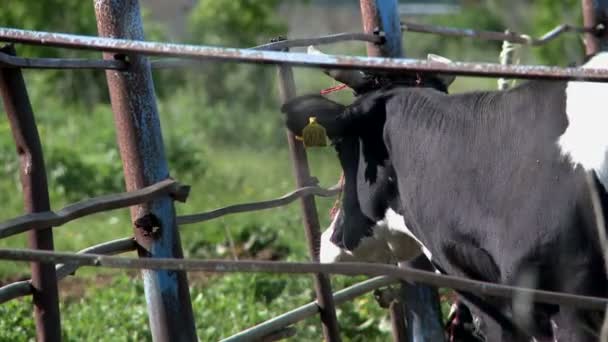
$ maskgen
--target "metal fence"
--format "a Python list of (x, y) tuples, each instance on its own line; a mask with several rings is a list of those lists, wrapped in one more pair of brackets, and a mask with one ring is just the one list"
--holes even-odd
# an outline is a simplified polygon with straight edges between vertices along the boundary
[[(22, 233), (28, 233), (29, 249), (0, 249), (0, 259), (30, 261), (32, 266), (32, 279), (13, 283), (0, 288), (0, 303), (22, 296), (33, 295), (38, 340), (61, 340), (57, 287), (57, 282), (82, 266), (142, 269), (153, 339), (158, 341), (181, 340), (196, 340), (192, 310), (185, 275), (187, 271), (227, 272), (310, 273), (314, 275), (317, 300), (231, 337), (225, 341), (273, 340), (292, 335), (291, 324), (320, 313), (325, 340), (340, 341), (340, 335), (334, 306), (374, 289), (403, 280), (500, 297), (512, 297), (516, 291), (534, 295), (535, 301), (603, 310), (608, 304), (607, 299), (512, 287), (452, 277), (406, 267), (360, 263), (318, 264), (319, 225), (314, 196), (336, 196), (340, 186), (324, 189), (317, 186), (310, 174), (305, 149), (289, 131), (287, 135), (298, 189), (279, 198), (261, 202), (238, 204), (198, 214), (175, 216), (174, 201), (186, 201), (190, 188), (169, 177), (151, 79), (151, 68), (183, 67), (200, 60), (231, 62), (277, 64), (281, 96), (285, 102), (296, 94), (291, 66), (322, 68), (377, 70), (396, 72), (417, 71), (472, 76), (569, 80), (608, 81), (608, 70), (456, 62), (450, 65), (403, 58), (386, 58), (381, 56), (400, 57), (401, 29), (478, 38), (508, 40), (535, 46), (550, 40), (557, 34), (566, 31), (585, 32), (591, 40), (595, 21), (586, 18), (587, 30), (561, 26), (538, 40), (518, 35), (427, 27), (398, 23), (395, 0), (361, 0), (365, 33), (340, 34), (318, 38), (280, 41), (249, 49), (224, 48), (144, 41), (137, 0), (122, 1), (98, 0), (94, 2), (100, 37), (0, 28), (0, 41), (56, 47), (102, 51), (105, 56), (102, 60), (30, 58), (17, 57), (11, 44), (0, 49), (0, 89), (21, 163), (20, 172), (27, 214), (0, 224), (0, 239)], [(25, 68), (101, 69), (106, 71), (128, 192), (98, 197), (69, 205), (56, 212), (50, 210), (45, 170), (35, 119), (21, 72)], [(183, 259), (177, 226), (210, 220), (230, 214), (280, 207), (301, 200), (304, 223), (312, 263)], [(101, 212), (127, 207), (131, 209), (134, 236), (93, 246), (76, 253), (53, 252), (52, 229), (79, 218)], [(289, 48), (314, 44), (327, 44), (346, 40), (367, 41), (369, 57), (301, 54), (283, 51)], [(329, 279), (330, 274), (378, 276), (332, 295)], [(137, 250), (140, 258), (115, 257), (110, 255)], [(394, 335), (396, 340), (404, 338), (403, 331), (396, 329)], [(172, 57), (149, 61), (148, 56)]]

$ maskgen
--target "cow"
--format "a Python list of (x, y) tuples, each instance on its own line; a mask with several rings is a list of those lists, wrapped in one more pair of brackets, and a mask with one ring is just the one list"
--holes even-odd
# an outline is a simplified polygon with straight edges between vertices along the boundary
[[(538, 289), (604, 297), (608, 286), (587, 176), (591, 174), (592, 184), (598, 191), (604, 216), (608, 203), (608, 135), (603, 132), (608, 117), (602, 116), (601, 93), (608, 93), (608, 85), (594, 82), (532, 80), (505, 91), (486, 91), (447, 95), (437, 76), (404, 74), (378, 75), (356, 73), (338, 78), (353, 88), (357, 96), (353, 104), (343, 105), (318, 95), (301, 96), (283, 105), (287, 127), (299, 135), (312, 115), (324, 126), (337, 152), (345, 177), (342, 219), (336, 227), (330, 241), (347, 250), (354, 250), (365, 236), (371, 236), (375, 221), (381, 221), (389, 208), (403, 216), (405, 225), (430, 253), (434, 265), (444, 273), (482, 281), (511, 285), (525, 284)], [(562, 306), (534, 303), (526, 315), (516, 312), (510, 301), (485, 297), (488, 306), (478, 301), (473, 306), (484, 321), (483, 331), (489, 341), (522, 341), (531, 336), (538, 340), (593, 341), (599, 328), (597, 317), (602, 313)], [(608, 66), (608, 54), (600, 53), (582, 67), (595, 68)], [(492, 306), (516, 323), (509, 325), (495, 313), (488, 315)]]

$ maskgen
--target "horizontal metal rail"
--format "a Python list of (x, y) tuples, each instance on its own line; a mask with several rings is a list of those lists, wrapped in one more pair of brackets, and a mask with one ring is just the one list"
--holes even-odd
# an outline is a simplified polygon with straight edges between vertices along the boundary
[(178, 57), (196, 59), (205, 59), (238, 62), (268, 64), (285, 64), (298, 66), (345, 69), (356, 69), (400, 72), (426, 72), (485, 77), (501, 77), (531, 79), (570, 80), (608, 82), (608, 69), (598, 69), (566, 68), (543, 66), (528, 66), (522, 65), (508, 66), (492, 63), (473, 63), (455, 62), (447, 64), (423, 60), (331, 55), (311, 55), (303, 53), (288, 53), (273, 51), (267, 51), (165, 43), (106, 38), (5, 28), (0, 28), (0, 40), (39, 45), (91, 50), (97, 50), (128, 54), (137, 53), (148, 55)]
[[(255, 326), (242, 331), (221, 341), (222, 342), (242, 342), (256, 340), (282, 328), (299, 322), (315, 315), (319, 313), (319, 308), (316, 302), (312, 302), (287, 312)], [(397, 283), (397, 279), (384, 276), (380, 276), (356, 284), (333, 293), (334, 302), (337, 306), (376, 289), (385, 286)]]
[(0, 248), (0, 260), (31, 261), (71, 264), (77, 265), (126, 269), (150, 269), (179, 270), (218, 273), (240, 272), (249, 273), (276, 273), (299, 274), (315, 273), (348, 275), (387, 276), (406, 281), (413, 281), (427, 284), (438, 287), (452, 288), (457, 290), (468, 291), (485, 296), (511, 298), (515, 295), (528, 296), (537, 302), (568, 306), (589, 309), (603, 310), (608, 304), (608, 299), (604, 298), (569, 294), (483, 282), (414, 269), (409, 267), (398, 267), (390, 265), (353, 262), (335, 263), (327, 264), (303, 262), (255, 261), (212, 260), (192, 259), (162, 258), (147, 258), (143, 259), (62, 252), (54, 252), (26, 249), (14, 249)]
[(210, 220), (231, 214), (256, 211), (274, 208), (284, 206), (295, 201), (300, 198), (311, 195), (322, 197), (332, 197), (338, 194), (340, 190), (340, 185), (338, 184), (326, 189), (316, 186), (311, 186), (299, 188), (276, 199), (232, 205), (201, 213), (196, 214), (182, 215), (177, 217), (177, 223), (180, 225), (191, 224)]
[(382, 36), (373, 34), (361, 33), (340, 33), (336, 34), (312, 38), (298, 38), (273, 42), (261, 45), (251, 48), (253, 50), (272, 50), (277, 51), (297, 47), (306, 47), (310, 45), (322, 45), (348, 41), (356, 41), (369, 42), (377, 44), (382, 44), (386, 40)]
[[(88, 247), (78, 252), (80, 254), (88, 253), (91, 254), (99, 254), (112, 255), (132, 251), (136, 249), (136, 244), (133, 238), (123, 238)], [(21, 281), (15, 282), (6, 285), (0, 288), (0, 304), (19, 297), (30, 295), (32, 294), (33, 289), (29, 280), (25, 280)], [(57, 279), (60, 280), (65, 278), (69, 275), (74, 273), (79, 267), (79, 265), (71, 264), (60, 264), (56, 266), (56, 271)]]
[[(0, 67), (13, 67), (37, 69), (90, 69), (113, 70), (125, 70), (129, 67), (127, 61), (117, 60), (91, 59), (77, 58), (28, 58), (11, 56), (6, 54), (0, 53)], [(378, 44), (382, 43), (384, 39), (378, 35), (362, 33), (339, 33), (317, 37), (289, 39), (256, 46), (248, 49), (255, 50), (273, 50), (278, 51), (286, 48), (299, 47), (305, 47), (311, 45), (323, 45), (341, 42), (354, 41), (370, 42)], [(199, 66), (202, 62), (175, 58), (165, 58), (150, 61), (151, 67), (155, 69), (178, 68), (192, 67)]]
[[(84, 216), (95, 213), (127, 207), (136, 204), (146, 202), (153, 198), (169, 194), (183, 202), (188, 195), (189, 187), (181, 185), (173, 180), (165, 180), (154, 185), (132, 192), (97, 197), (70, 205), (57, 212), (43, 212), (25, 215), (0, 223), (0, 239), (34, 229), (50, 226), (55, 227)], [(287, 205), (304, 196), (313, 195), (321, 197), (331, 197), (337, 195), (341, 186), (337, 184), (328, 189), (317, 186), (312, 186), (299, 188), (276, 199), (238, 204), (228, 206), (201, 213), (177, 216), (177, 224), (182, 225), (198, 223), (237, 213), (249, 212), (275, 208)]]
[(453, 37), (460, 37), (494, 41), (506, 41), (523, 45), (538, 46), (544, 45), (548, 43), (563, 34), (571, 32), (578, 33), (594, 33), (599, 30), (603, 30), (603, 24), (595, 28), (589, 28), (577, 27), (570, 25), (564, 24), (557, 26), (539, 38), (535, 38), (528, 35), (511, 32), (484, 31), (480, 30), (458, 28), (406, 22), (402, 24), (402, 30), (411, 32), (422, 33), (427, 33)]
[(113, 70), (123, 70), (127, 68), (128, 63), (118, 60), (89, 59), (77, 58), (28, 58), (11, 56), (5, 53), (0, 53), (0, 67), (22, 68), (37, 69), (90, 69)]
[(133, 205), (147, 202), (155, 198), (170, 195), (176, 200), (181, 201), (185, 201), (189, 193), (190, 188), (171, 179), (167, 179), (136, 191), (107, 195), (93, 198), (69, 205), (55, 213), (51, 211), (28, 214), (0, 223), (0, 238), (4, 238), (30, 230), (35, 229), (41, 229), (59, 226), (81, 217), (96, 213), (122, 208), (128, 207)]

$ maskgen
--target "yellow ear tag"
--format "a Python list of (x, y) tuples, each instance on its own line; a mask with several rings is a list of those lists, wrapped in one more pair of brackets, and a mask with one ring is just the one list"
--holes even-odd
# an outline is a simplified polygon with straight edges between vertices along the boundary
[(325, 128), (316, 121), (316, 117), (309, 117), (309, 123), (302, 129), (302, 139), (305, 147), (322, 147), (327, 146), (327, 139), (326, 132)]

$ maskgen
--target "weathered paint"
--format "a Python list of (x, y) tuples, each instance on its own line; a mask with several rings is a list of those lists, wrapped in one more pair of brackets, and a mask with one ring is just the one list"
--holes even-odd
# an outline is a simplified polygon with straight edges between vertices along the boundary
[[(160, 124), (149, 62), (146, 57), (139, 55), (129, 55), (129, 68), (125, 71), (106, 71), (118, 142), (125, 178), (127, 190), (132, 191), (169, 178), (168, 164), (165, 157)], [(182, 271), (160, 270), (143, 270), (142, 274), (152, 336), (155, 341), (196, 341), (196, 335), (186, 273)], [(149, 258), (182, 258), (183, 254), (175, 217), (175, 211), (172, 198), (166, 196), (138, 206), (131, 207), (131, 215), (134, 225), (134, 234), (139, 246), (138, 251), (140, 257)], [(143, 28), (137, 0), (95, 0), (95, 8), (99, 34), (106, 37), (118, 37), (136, 40), (144, 40)], [(115, 55), (111, 53), (104, 53), (104, 59), (114, 60)]]
[(382, 32), (384, 32), (386, 41), (382, 47), (384, 57), (402, 57), (403, 55), (401, 25), (399, 15), (397, 0), (376, 0), (376, 4)]
[(502, 77), (528, 79), (581, 80), (608, 82), (608, 69), (599, 69), (566, 68), (534, 65), (518, 65), (504, 66), (494, 63), (477, 63), (455, 62), (447, 64), (404, 58), (390, 58), (326, 55), (312, 55), (304, 53), (291, 53), (191, 45), (183, 44), (148, 42), (140, 40), (117, 39), (23, 30), (8, 28), (0, 28), (0, 40), (50, 46), (129, 53), (137, 53), (145, 55), (168, 56), (198, 59), (204, 59), (263, 64), (284, 64), (298, 66), (337, 69), (350, 69), (396, 71), (411, 71), (484, 77)]

